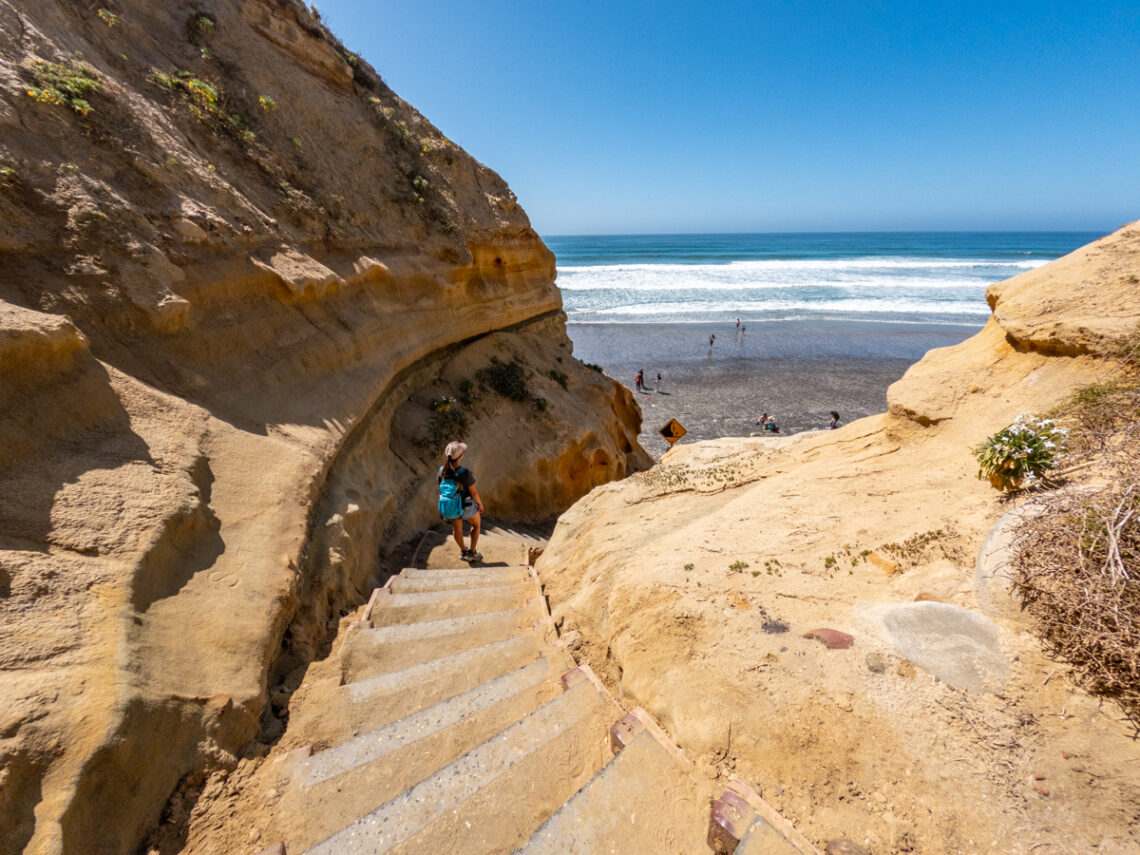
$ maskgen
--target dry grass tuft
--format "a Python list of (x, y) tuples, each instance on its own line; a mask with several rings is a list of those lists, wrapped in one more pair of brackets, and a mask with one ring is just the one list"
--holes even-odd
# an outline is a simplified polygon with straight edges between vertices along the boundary
[[(1077, 677), (1090, 692), (1116, 700), (1133, 726), (1140, 732), (1140, 389), (1135, 364), (1126, 357), (1121, 380), (1084, 388), (1056, 413), (1071, 428), (1069, 458), (1062, 474), (1080, 471), (1085, 489), (1055, 492), (1043, 498), (1044, 512), (1023, 524), (1014, 543), (1014, 587), (1053, 655), (1073, 665)], [(1135, 351), (1136, 335), (1123, 346), (1126, 352)]]
[(1136, 728), (1140, 731), (1140, 466), (1128, 484), (1113, 484), (1090, 495), (1070, 494), (1051, 498), (1047, 512), (1028, 521), (1019, 532), (1016, 550), (1014, 584), (1024, 606), (1037, 622), (1038, 628), (1052, 655), (1075, 666), (1077, 677), (1090, 692), (1115, 699)]

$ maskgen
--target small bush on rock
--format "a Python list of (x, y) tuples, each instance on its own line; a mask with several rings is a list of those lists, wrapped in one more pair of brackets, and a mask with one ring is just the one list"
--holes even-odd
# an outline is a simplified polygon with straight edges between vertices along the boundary
[(487, 388), (508, 399), (520, 402), (525, 401), (530, 398), (530, 391), (527, 385), (522, 364), (516, 358), (506, 364), (492, 355), (490, 364), (476, 372), (476, 379), (482, 387)]
[(39, 85), (28, 88), (27, 94), (38, 102), (65, 105), (84, 117), (94, 109), (85, 98), (100, 89), (102, 84), (96, 71), (87, 64), (80, 62), (55, 63), (39, 60), (32, 63), (31, 73)]
[(200, 45), (214, 34), (217, 24), (212, 16), (202, 13), (197, 13), (190, 16), (186, 24), (186, 35), (191, 44)]
[(468, 420), (466, 414), (459, 408), (453, 407), (448, 409), (433, 411), (429, 417), (428, 430), (429, 446), (438, 448), (453, 440), (461, 440), (465, 438), (468, 430)]
[(475, 385), (473, 381), (469, 379), (465, 379), (459, 384), (460, 400), (464, 405), (469, 406), (475, 403), (478, 399), (475, 390)]
[(1013, 424), (993, 435), (975, 449), (974, 453), (979, 464), (978, 479), (989, 479), (993, 486), (1001, 490), (1016, 490), (1026, 483), (1032, 483), (1056, 467), (1058, 458), (1065, 452), (1067, 429), (1058, 427), (1052, 419), (1034, 418), (1022, 414)]

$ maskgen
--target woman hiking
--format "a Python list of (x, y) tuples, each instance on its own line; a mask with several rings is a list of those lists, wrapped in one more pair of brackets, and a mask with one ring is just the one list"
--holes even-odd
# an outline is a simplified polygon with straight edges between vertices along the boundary
[[(480, 562), (484, 556), (476, 550), (481, 528), (481, 515), (484, 509), (477, 490), (473, 473), (459, 464), (467, 449), (467, 444), (456, 441), (448, 444), (445, 450), (446, 459), (437, 476), (437, 483), (441, 483), (444, 479), (454, 480), (458, 485), (462, 496), (462, 516), (451, 520), (453, 536), (461, 551), (461, 559), (468, 562)], [(465, 547), (463, 535), (463, 523), (465, 519), (471, 524), (470, 549)]]

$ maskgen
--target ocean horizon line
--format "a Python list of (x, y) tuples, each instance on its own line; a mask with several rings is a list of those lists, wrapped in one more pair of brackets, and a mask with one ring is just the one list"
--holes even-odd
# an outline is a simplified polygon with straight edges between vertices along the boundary
[(621, 232), (577, 233), (538, 233), (541, 239), (554, 238), (560, 239), (575, 238), (597, 239), (602, 238), (738, 237), (755, 236), (836, 236), (857, 235), (861, 236), (880, 235), (987, 235), (991, 236), (1006, 235), (1108, 235), (1120, 227), (1111, 227), (1104, 230), (1096, 229), (898, 229), (840, 230), (807, 231), (801, 230), (777, 231), (720, 231), (698, 232)]

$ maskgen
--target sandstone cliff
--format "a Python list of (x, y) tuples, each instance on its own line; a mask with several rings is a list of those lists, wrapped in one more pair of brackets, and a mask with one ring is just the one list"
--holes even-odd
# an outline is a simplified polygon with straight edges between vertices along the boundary
[[(990, 287), (991, 320), (980, 333), (958, 346), (932, 351), (888, 390), (889, 412), (831, 430), (781, 438), (725, 439), (673, 448), (654, 469), (597, 489), (565, 513), (537, 567), (567, 639), (620, 694), (656, 715), (682, 747), (716, 776), (734, 773), (750, 781), (814, 842), (847, 836), (878, 852), (1072, 851), (1127, 852), (1140, 848), (1134, 808), (1140, 801), (1140, 750), (1118, 711), (1085, 695), (1043, 654), (1024, 617), (999, 585), (1000, 551), (981, 546), (988, 530), (1014, 505), (977, 477), (972, 448), (1024, 412), (1041, 413), (1119, 370), (1105, 354), (1140, 321), (1140, 223), (1135, 223), (1051, 264)], [(852, 634), (854, 647), (832, 651), (804, 634), (823, 627)]]
[[(330, 626), (376, 582), (385, 557), (435, 517), (431, 476), (447, 421), (433, 423), (433, 400), (453, 397), (464, 418), (482, 493), (492, 515), (503, 520), (549, 517), (595, 486), (649, 464), (636, 439), (641, 416), (627, 391), (573, 360), (554, 278), (554, 263), (504, 181), (467, 155), (388, 88), (295, 0), (0, 2), (0, 476), (0, 852), (131, 852), (180, 780), (276, 736), (294, 672), (319, 653)], [(492, 360), (517, 365), (530, 390), (515, 402), (471, 382)]]

